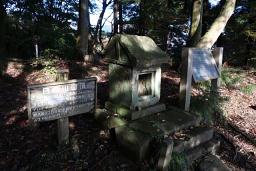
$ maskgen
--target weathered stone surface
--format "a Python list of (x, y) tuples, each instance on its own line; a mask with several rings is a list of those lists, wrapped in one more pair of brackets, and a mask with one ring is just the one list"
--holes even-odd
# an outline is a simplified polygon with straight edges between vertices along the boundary
[(129, 110), (128, 108), (121, 105), (115, 104), (110, 102), (106, 102), (105, 105), (106, 109), (112, 112), (119, 114), (121, 116), (131, 120), (139, 119), (139, 118), (151, 115), (166, 110), (166, 106), (164, 104), (160, 103), (158, 103), (154, 105), (144, 108), (140, 110)]
[(213, 129), (208, 127), (200, 126), (201, 127), (196, 127), (191, 130), (190, 131), (185, 133), (186, 139), (184, 140), (175, 140), (174, 143), (174, 149), (173, 151), (180, 153), (186, 150), (192, 149), (193, 148), (205, 142), (210, 140), (213, 136)]
[(141, 161), (144, 159), (145, 159), (149, 152), (149, 146), (151, 137), (148, 135), (132, 129), (128, 127), (124, 126), (120, 127), (115, 128), (116, 139), (118, 144), (125, 153), (134, 160), (138, 160)]
[(166, 140), (161, 143), (160, 155), (157, 165), (157, 170), (160, 171), (167, 171), (171, 160), (173, 148), (173, 143), (174, 145), (173, 141), (169, 140)]
[(216, 156), (210, 154), (208, 155), (200, 162), (199, 166), (199, 170), (202, 171), (231, 171), (231, 169), (226, 166), (226, 165), (222, 163), (223, 162), (216, 157)]
[(128, 108), (121, 105), (112, 103), (108, 101), (105, 103), (105, 108), (111, 112), (119, 114), (119, 115), (128, 119), (132, 118), (131, 117), (131, 110), (128, 109)]
[(219, 143), (219, 142), (215, 140), (210, 140), (212, 141), (209, 141), (198, 146), (192, 149), (185, 152), (186, 158), (189, 166), (190, 165), (191, 165), (193, 161), (199, 158), (199, 157), (211, 152), (214, 153), (218, 149), (220, 144)]
[(165, 110), (166, 110), (166, 106), (165, 105), (161, 103), (158, 103), (152, 106), (147, 107), (139, 111), (132, 111), (131, 115), (131, 119), (133, 120), (143, 117), (151, 115), (156, 113), (161, 112)]
[(151, 121), (136, 120), (136, 121), (129, 123), (129, 127), (133, 129), (134, 130), (141, 132), (142, 132), (151, 136), (152, 137), (160, 136), (164, 134), (162, 130), (161, 132), (161, 129), (160, 129), (155, 125), (154, 121), (150, 122)]
[(190, 126), (198, 125), (200, 121), (199, 117), (175, 108), (172, 108), (163, 112), (159, 112), (158, 114), (143, 118), (146, 121), (151, 122), (165, 134), (169, 134), (181, 129), (187, 128)]
[[(144, 68), (150, 67), (153, 65), (160, 65), (163, 63), (167, 63), (169, 58), (168, 57), (165, 53), (165, 52), (160, 49), (150, 37), (144, 36), (131, 35), (123, 34), (116, 34), (111, 40), (105, 48), (103, 52), (105, 56), (105, 58), (104, 59), (113, 63), (117, 63), (119, 64), (133, 66), (131, 67)], [(120, 48), (119, 52), (116, 52), (116, 48), (117, 50), (119, 46)], [(121, 55), (116, 55), (119, 54)]]
[(109, 114), (103, 109), (97, 109), (95, 113), (95, 119), (99, 122), (101, 123), (104, 128), (109, 129), (125, 125), (127, 124), (127, 121), (124, 119), (114, 116), (113, 116)]
[(132, 69), (130, 68), (114, 64), (109, 64), (109, 91), (110, 101), (114, 103), (114, 104), (118, 104), (129, 108), (132, 102), (132, 85), (131, 83)]

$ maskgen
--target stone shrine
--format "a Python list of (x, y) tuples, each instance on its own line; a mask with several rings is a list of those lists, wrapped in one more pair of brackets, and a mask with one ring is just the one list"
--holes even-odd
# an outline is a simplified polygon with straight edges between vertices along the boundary
[[(95, 113), (95, 119), (99, 121), (105, 129), (111, 130), (115, 139), (123, 152), (132, 159), (137, 161), (150, 160), (153, 158), (156, 163), (157, 170), (166, 171), (170, 166), (173, 152), (183, 154), (186, 162), (186, 166), (191, 166), (192, 162), (209, 153), (213, 153), (219, 148), (219, 142), (212, 139), (213, 135), (213, 129), (204, 125), (200, 125), (201, 118), (195, 115), (180, 109), (170, 106), (167, 107), (163, 104), (159, 102), (160, 98), (161, 76), (161, 64), (168, 62), (168, 57), (155, 43), (151, 38), (145, 36), (129, 35), (115, 35), (104, 50), (105, 59), (109, 64), (109, 101), (105, 103), (105, 109), (97, 109)], [(183, 132), (180, 137), (174, 139), (173, 136), (177, 132)], [(159, 153), (154, 153), (156, 149)]]
[(107, 109), (125, 116), (125, 117), (133, 120), (148, 115), (165, 110), (165, 105), (160, 103), (159, 104), (160, 97), (161, 75), (161, 63), (168, 63), (168, 57), (155, 43), (151, 38), (145, 36), (129, 35), (115, 35), (104, 50), (105, 60), (109, 62), (109, 71), (110, 101), (105, 104)]

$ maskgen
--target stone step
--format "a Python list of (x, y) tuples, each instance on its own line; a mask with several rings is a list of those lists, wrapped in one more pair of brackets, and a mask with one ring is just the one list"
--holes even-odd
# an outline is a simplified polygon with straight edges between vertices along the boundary
[(114, 104), (110, 102), (106, 102), (105, 104), (105, 108), (110, 111), (114, 113), (116, 113), (122, 117), (123, 117), (129, 120), (134, 120), (147, 116), (151, 115), (155, 113), (161, 112), (166, 110), (166, 108), (165, 104), (161, 103), (158, 103), (154, 105), (146, 107), (139, 110), (130, 110), (127, 108), (123, 106), (116, 104)]
[[(174, 108), (172, 109), (139, 119), (137, 120), (131, 121), (125, 125), (121, 126), (115, 128), (115, 135), (117, 142), (121, 148), (128, 154), (134, 155), (137, 160), (143, 160), (147, 155), (150, 150), (149, 144), (154, 138), (159, 137), (163, 137), (164, 135), (168, 135), (173, 132), (182, 129), (190, 127), (190, 126), (199, 125), (199, 119), (195, 116), (181, 110)], [(190, 135), (197, 135), (194, 132)], [(187, 146), (189, 145), (184, 145)]]
[(141, 118), (137, 120), (130, 122), (127, 126), (133, 129), (150, 135), (154, 137), (159, 136), (168, 135), (174, 132), (179, 130), (188, 128), (191, 126), (198, 126), (200, 122), (200, 118), (196, 116), (182, 110), (175, 108), (171, 108), (165, 111), (156, 113), (156, 114)]
[(213, 129), (205, 126), (200, 126), (192, 129), (186, 130), (185, 130), (179, 135), (178, 135), (177, 139), (174, 140), (174, 147), (173, 151), (179, 153), (183, 153), (181, 152), (186, 151), (193, 148), (210, 140), (213, 136)]
[(121, 148), (120, 148), (127, 156), (136, 161), (141, 161), (146, 158), (150, 151), (149, 145), (150, 147), (151, 136), (149, 136), (149, 135), (139, 131), (136, 131), (130, 128), (125, 126), (120, 126), (122, 127), (116, 127), (115, 130), (115, 136), (117, 143)]
[(226, 166), (221, 160), (214, 155), (210, 154), (206, 155), (200, 162), (199, 167), (199, 171), (231, 171), (231, 169)]
[(220, 143), (220, 142), (216, 140), (211, 140), (209, 141), (208, 141), (195, 147), (195, 148), (185, 151), (184, 154), (185, 154), (188, 166), (190, 166), (193, 162), (194, 161), (198, 159), (200, 159), (198, 158), (209, 153), (214, 153), (212, 154), (217, 153), (215, 152), (219, 149)]

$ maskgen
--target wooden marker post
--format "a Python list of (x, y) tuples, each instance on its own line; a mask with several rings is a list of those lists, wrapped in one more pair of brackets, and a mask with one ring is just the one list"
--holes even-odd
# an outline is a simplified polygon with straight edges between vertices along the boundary
[(190, 48), (183, 48), (182, 51), (182, 57), (181, 55), (182, 60), (181, 77), (179, 95), (179, 102), (181, 107), (185, 109), (185, 111), (189, 111), (190, 107), (191, 90), (192, 76), (192, 70), (193, 58), (190, 54), (189, 56)]
[[(58, 141), (59, 145), (61, 145), (68, 144), (69, 142), (69, 118), (67, 117), (63, 117), (65, 118), (61, 118), (57, 120), (57, 127)], [(57, 71), (56, 82), (67, 81), (69, 76), (69, 72), (66, 70), (59, 70), (61, 71)]]
[(217, 48), (213, 51), (214, 56), (209, 49), (201, 48), (183, 48), (182, 51), (182, 69), (180, 85), (180, 90), (179, 97), (180, 107), (185, 109), (185, 111), (189, 111), (190, 107), (191, 92), (192, 76), (194, 79), (195, 83), (196, 83), (208, 80), (212, 80), (211, 83), (212, 90), (217, 91), (220, 86), (220, 82), (221, 78), (220, 77), (222, 61), (223, 48)]
[(29, 85), (27, 86), (28, 98), (28, 117), (31, 122), (43, 122), (48, 121), (57, 120), (57, 126), (58, 140), (59, 144), (67, 144), (69, 141), (69, 121), (68, 117), (71, 116), (87, 113), (91, 111), (95, 111), (97, 99), (97, 80), (95, 77), (83, 79), (72, 80), (68, 80), (68, 70), (63, 70), (57, 72), (56, 82), (50, 83)]
[(216, 65), (220, 75), (220, 77), (219, 77), (216, 79), (211, 80), (211, 87), (212, 91), (219, 91), (219, 89), (221, 85), (221, 74), (222, 69), (223, 53), (223, 47), (218, 47), (214, 49), (213, 54), (214, 59), (216, 63)]

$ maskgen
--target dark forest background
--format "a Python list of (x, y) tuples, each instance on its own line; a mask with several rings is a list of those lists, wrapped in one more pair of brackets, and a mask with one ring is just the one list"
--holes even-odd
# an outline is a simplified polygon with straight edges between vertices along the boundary
[[(35, 57), (34, 42), (39, 43), (39, 55), (46, 57), (56, 57), (72, 59), (77, 59), (76, 47), (78, 34), (77, 28), (79, 17), (79, 0), (73, 0), (1, 0), (0, 5), (0, 58), (16, 58), (29, 59)], [(115, 32), (122, 33), (144, 35), (152, 37), (162, 49), (166, 51), (172, 59), (179, 59), (181, 48), (185, 46), (188, 40), (190, 24), (192, 1), (172, 0), (154, 0), (150, 1), (142, 0), (135, 0), (117, 1), (119, 9), (114, 13), (117, 19), (112, 18), (113, 24), (116, 19), (119, 29), (116, 32), (113, 28), (111, 33), (106, 33), (102, 28), (106, 22), (105, 9), (113, 10), (114, 6), (113, 0), (89, 0), (89, 53), (93, 55), (97, 54), (100, 55), (104, 42), (108, 41)], [(235, 12), (230, 19), (224, 31), (218, 39), (215, 46), (225, 47), (224, 54), (224, 60), (233, 65), (244, 65), (256, 63), (256, 47), (255, 43), (256, 37), (256, 2), (252, 0), (237, 0)], [(202, 36), (217, 16), (224, 2), (226, 1), (222, 0), (216, 6), (205, 0), (203, 6), (204, 10), (203, 17)], [(90, 15), (96, 12), (100, 14), (97, 25), (90, 25)], [(102, 6), (96, 5), (102, 2)]]

